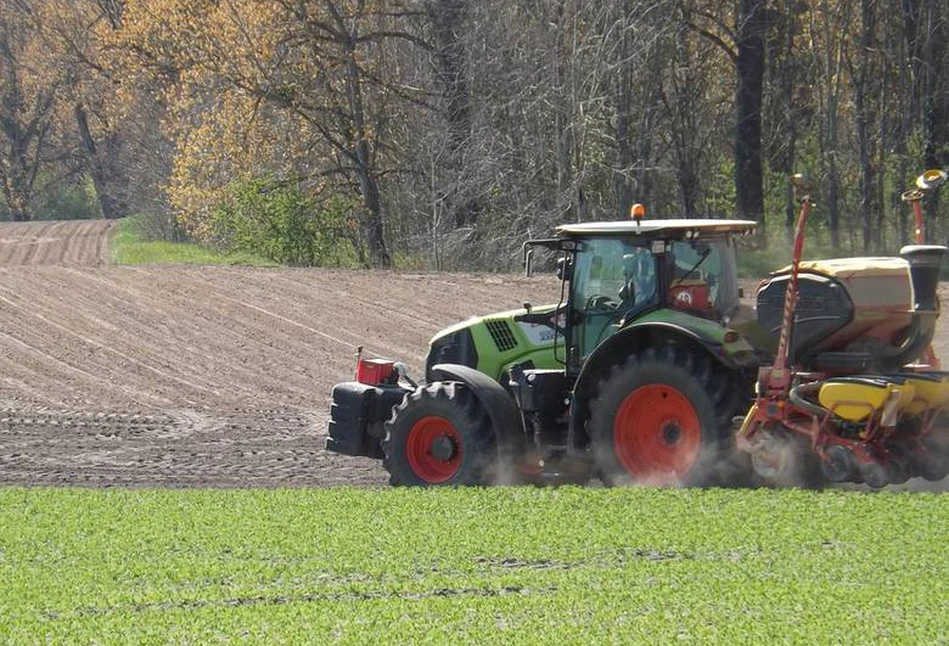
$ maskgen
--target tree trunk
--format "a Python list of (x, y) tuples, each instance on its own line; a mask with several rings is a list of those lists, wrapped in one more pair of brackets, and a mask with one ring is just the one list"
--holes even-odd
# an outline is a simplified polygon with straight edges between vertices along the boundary
[(735, 149), (735, 175), (737, 208), (741, 217), (759, 222), (759, 239), (763, 245), (767, 243), (764, 215), (763, 177), (761, 153), (761, 123), (762, 83), (765, 61), (764, 41), (766, 0), (741, 0), (737, 36), (737, 79)]
[[(632, 131), (631, 125), (633, 105), (633, 85), (632, 81), (631, 38), (626, 29), (621, 29), (621, 36), (612, 68), (613, 79), (610, 85), (615, 125), (614, 138), (616, 143), (613, 175), (614, 193), (616, 204), (615, 216), (618, 221), (629, 218), (630, 208), (634, 199), (634, 192), (630, 174), (635, 162), (631, 143)], [(613, 24), (622, 25), (625, 19), (626, 3), (616, 2), (616, 12), (610, 16)]]
[(901, 194), (905, 187), (908, 170), (907, 146), (911, 131), (914, 117), (911, 109), (913, 89), (912, 77), (905, 62), (909, 60), (909, 52), (913, 50), (915, 37), (912, 23), (907, 14), (907, 0), (903, 2), (903, 19), (896, 30), (894, 53), (893, 58), (898, 61), (897, 68), (897, 125), (893, 150), (898, 160), (896, 176), (890, 199), (892, 210), (898, 213), (898, 229), (900, 246), (909, 244), (909, 205), (902, 201)]
[(377, 183), (372, 175), (360, 167), (357, 171), (359, 176), (360, 186), (367, 212), (365, 227), (370, 256), (374, 265), (382, 267), (391, 267), (391, 260), (385, 240), (381, 201), (380, 194)]
[(839, 251), (840, 245), (839, 206), (839, 175), (837, 155), (837, 130), (836, 105), (833, 111), (833, 116), (829, 121), (828, 128), (830, 132), (828, 149), (824, 153), (826, 168), (828, 190), (827, 207), (827, 218), (832, 248), (835, 253)]
[[(949, 99), (949, 88), (944, 77), (946, 72), (946, 43), (947, 33), (946, 18), (940, 14), (938, 3), (928, 2), (923, 10), (925, 40), (922, 48), (924, 76), (923, 85), (924, 97), (922, 101), (923, 134), (925, 145), (925, 160), (926, 168), (941, 168), (949, 162), (949, 154), (946, 150), (949, 139), (949, 127), (945, 122), (949, 116), (949, 108), (946, 104)], [(930, 216), (925, 226), (927, 240), (934, 240), (937, 234), (936, 217), (938, 212), (939, 192), (933, 191), (927, 196)]]
[[(797, 0), (786, 1), (783, 25), (783, 35), (781, 64), (777, 72), (779, 76), (780, 99), (785, 117), (781, 120), (785, 147), (779, 156), (781, 172), (789, 176), (796, 172), (796, 145), (799, 115), (794, 103), (794, 89), (797, 76), (797, 62), (795, 56), (795, 36), (798, 28), (797, 21)], [(797, 212), (792, 183), (787, 182), (785, 189), (785, 229), (789, 240), (792, 239), (796, 222)]]
[(821, 151), (821, 164), (827, 183), (826, 213), (832, 248), (835, 253), (839, 251), (840, 243), (839, 202), (840, 185), (838, 156), (839, 120), (839, 108), (845, 33), (843, 29), (849, 7), (835, 7), (835, 13), (831, 9), (828, 0), (821, 0), (821, 14), (824, 43), (821, 95), (823, 113), (819, 115), (821, 136), (819, 138)]
[(8, 158), (0, 157), (0, 187), (12, 220), (17, 221), (29, 221), (33, 219), (33, 214), (30, 206), (32, 199), (34, 182), (38, 171), (39, 153), (42, 148), (41, 137), (36, 145), (35, 157), (31, 158), (29, 148), (30, 140), (22, 136), (22, 131), (18, 129), (10, 131), (0, 131), (0, 134), (13, 135), (13, 141), (5, 151), (0, 151), (0, 156), (5, 156), (9, 153)]
[(10, 34), (5, 31), (14, 27), (0, 22), (0, 71), (3, 79), (0, 83), (0, 186), (11, 217), (15, 221), (27, 221), (32, 219), (31, 204), (34, 186), (41, 162), (46, 137), (52, 116), (57, 89), (55, 85), (46, 89), (46, 93), (37, 94), (32, 110), (27, 111), (27, 99), (24, 95), (20, 75), (23, 64), (11, 47)]
[(468, 13), (468, 0), (433, 0), (430, 13), (436, 47), (435, 57), (442, 96), (445, 103), (445, 117), (447, 122), (449, 150), (448, 166), (450, 187), (445, 198), (447, 214), (456, 227), (467, 227), (476, 225), (480, 208), (477, 199), (465, 195), (469, 181), (465, 176), (465, 154), (469, 144), (472, 130), (471, 99), (467, 81), (467, 57), (462, 37)]
[[(637, 147), (636, 200), (652, 208), (652, 194), (654, 178), (653, 163), (656, 115), (662, 110), (662, 94), (661, 83), (652, 83), (646, 94), (646, 99), (641, 106), (642, 110), (639, 122), (639, 129)], [(647, 62), (648, 78), (656, 79), (661, 78), (663, 62), (662, 50), (654, 46), (649, 53)], [(626, 217), (630, 216), (627, 211)]]
[(872, 197), (873, 183), (873, 171), (870, 159), (870, 146), (868, 130), (868, 123), (866, 92), (862, 81), (858, 81), (855, 91), (855, 100), (854, 104), (860, 173), (859, 187), (860, 191), (860, 205), (862, 229), (862, 246), (865, 254), (869, 252), (872, 240), (873, 201)]
[(346, 56), (346, 76), (349, 113), (352, 121), (352, 148), (351, 155), (355, 162), (355, 172), (359, 182), (360, 190), (367, 212), (364, 225), (370, 256), (374, 265), (382, 267), (391, 267), (391, 260), (385, 240), (382, 202), (374, 167), (374, 161), (369, 142), (360, 70), (356, 59), (357, 33), (338, 14), (334, 14), (341, 29), (346, 29), (343, 43)]
[(32, 220), (32, 212), (29, 207), (29, 201), (27, 197), (13, 193), (7, 195), (7, 206), (10, 213), (11, 220), (21, 222)]
[(372, 170), (372, 162), (368, 144), (363, 136), (356, 144), (356, 173), (359, 181), (360, 189), (367, 212), (365, 223), (366, 238), (368, 243), (370, 256), (374, 265), (382, 267), (391, 267), (391, 259), (386, 244), (384, 232), (384, 222), (381, 197), (377, 181)]
[(628, 178), (628, 174), (634, 162), (630, 140), (630, 124), (631, 98), (625, 84), (626, 70), (621, 70), (617, 75), (617, 80), (614, 85), (615, 99), (615, 128), (616, 154), (614, 176), (614, 189), (617, 208), (616, 217), (619, 220), (627, 219), (633, 199), (633, 188)]
[[(680, 217), (692, 218), (697, 216), (702, 188), (702, 178), (699, 170), (702, 166), (702, 151), (699, 144), (700, 134), (698, 130), (696, 114), (700, 111), (702, 86), (695, 54), (692, 50), (688, 30), (684, 28), (677, 31), (673, 48), (674, 54), (668, 79), (671, 92), (668, 96), (662, 95), (663, 104), (671, 119), (669, 134), (680, 200)], [(683, 18), (688, 23), (689, 17), (687, 13)]]
[(873, 238), (873, 221), (875, 204), (874, 195), (874, 171), (871, 159), (870, 123), (871, 119), (868, 97), (871, 76), (874, 72), (870, 60), (874, 26), (872, 0), (861, 0), (861, 25), (860, 46), (858, 50), (859, 60), (857, 64), (858, 71), (854, 79), (854, 104), (860, 175), (859, 187), (860, 193), (860, 205), (862, 228), (862, 243), (864, 254), (869, 252)]
[(81, 149), (83, 153), (86, 168), (91, 175), (102, 214), (105, 219), (117, 219), (124, 215), (110, 192), (101, 158), (89, 128), (87, 115), (82, 102), (75, 104), (75, 114)]

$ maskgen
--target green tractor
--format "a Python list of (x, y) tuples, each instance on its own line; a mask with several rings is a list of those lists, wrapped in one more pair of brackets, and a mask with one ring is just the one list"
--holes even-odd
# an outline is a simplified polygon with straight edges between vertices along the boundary
[(537, 248), (553, 253), (562, 288), (561, 304), (531, 307), (473, 319), (448, 328), (432, 339), (422, 386), (409, 380), (401, 366), (389, 360), (359, 359), (356, 381), (335, 386), (327, 449), (341, 453), (382, 458), (394, 485), (482, 484), (494, 482), (582, 482), (594, 476), (611, 483), (630, 482), (703, 484), (732, 482), (748, 462), (735, 455), (731, 420), (748, 409), (761, 353), (728, 323), (743, 316), (736, 267), (736, 239), (753, 231), (755, 222), (731, 220), (637, 220), (563, 225), (553, 238), (527, 241), (524, 248), (528, 274)]
[[(791, 265), (773, 273), (758, 286), (755, 311), (741, 303), (736, 267), (736, 240), (754, 230), (755, 222), (735, 220), (644, 220), (635, 206), (632, 221), (563, 225), (553, 238), (527, 241), (524, 253), (529, 274), (536, 249), (553, 255), (562, 285), (561, 303), (475, 318), (444, 330), (432, 340), (423, 384), (415, 384), (393, 360), (358, 358), (356, 380), (334, 387), (327, 450), (382, 459), (395, 485), (473, 485), (500, 482), (584, 482), (595, 476), (610, 484), (632, 482), (681, 485), (742, 484), (754, 479), (768, 483), (819, 485), (837, 482), (863, 482), (875, 488), (919, 476), (935, 481), (949, 476), (949, 374), (940, 371), (931, 344), (940, 310), (936, 289), (946, 247), (921, 243), (903, 248), (900, 258), (851, 258), (803, 262), (805, 222), (812, 202), (810, 186), (798, 175), (792, 180), (801, 205)], [(943, 171), (928, 171), (917, 183), (921, 191), (935, 189), (945, 178)], [(918, 230), (921, 216), (915, 191)]]

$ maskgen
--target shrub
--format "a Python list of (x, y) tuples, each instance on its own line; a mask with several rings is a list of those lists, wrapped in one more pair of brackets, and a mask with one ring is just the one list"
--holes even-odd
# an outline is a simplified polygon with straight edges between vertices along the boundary
[(211, 229), (214, 243), (230, 251), (246, 251), (264, 256), (282, 264), (297, 266), (343, 265), (352, 264), (353, 250), (348, 234), (352, 227), (353, 203), (337, 195), (324, 200), (318, 200), (303, 193), (299, 186), (268, 179), (257, 178), (237, 182), (230, 187), (225, 198), (212, 210)]
[[(34, 220), (66, 220), (97, 219), (102, 217), (94, 192), (90, 192), (91, 181), (81, 180), (75, 183), (52, 183), (41, 193), (36, 196), (32, 204)], [(9, 219), (9, 213), (4, 219)]]

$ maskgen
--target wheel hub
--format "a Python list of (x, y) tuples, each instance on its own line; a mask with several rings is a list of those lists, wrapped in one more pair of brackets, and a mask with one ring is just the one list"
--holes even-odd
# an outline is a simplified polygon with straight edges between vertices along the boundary
[(461, 435), (450, 420), (437, 415), (428, 415), (416, 421), (409, 432), (406, 442), (406, 456), (413, 471), (420, 479), (429, 484), (438, 484), (447, 482), (455, 476), (461, 465), (463, 449)]
[(667, 445), (672, 446), (678, 443), (682, 436), (682, 429), (674, 422), (670, 422), (665, 424), (662, 430), (662, 439)]
[(431, 456), (438, 460), (447, 462), (451, 460), (456, 453), (456, 445), (448, 435), (440, 435), (432, 440), (430, 450)]

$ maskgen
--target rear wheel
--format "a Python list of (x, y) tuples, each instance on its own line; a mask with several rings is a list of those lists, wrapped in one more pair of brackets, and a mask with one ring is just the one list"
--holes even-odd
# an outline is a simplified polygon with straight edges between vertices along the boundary
[(922, 449), (918, 459), (920, 475), (927, 480), (937, 482), (949, 476), (949, 421), (940, 418), (938, 427), (923, 438)]
[(595, 461), (604, 481), (610, 484), (638, 482), (651, 484), (696, 486), (745, 482), (748, 469), (734, 452), (730, 431), (731, 418), (741, 409), (741, 399), (730, 379), (702, 354), (680, 346), (668, 346), (659, 350), (649, 349), (616, 366), (599, 387), (599, 396), (593, 404), (589, 429)]
[(445, 485), (476, 485), (485, 483), (487, 470), (497, 452), (494, 433), (485, 410), (469, 390), (457, 382), (435, 382), (420, 387), (408, 395), (393, 411), (393, 416), (385, 425), (386, 432), (382, 444), (384, 455), (384, 465), (390, 474), (390, 483), (394, 485), (424, 486)]
[[(811, 449), (810, 440), (804, 436), (795, 433), (780, 426), (775, 426), (759, 430), (756, 440), (757, 444), (751, 456), (751, 463), (756, 474), (769, 486), (817, 489), (822, 488), (826, 477), (822, 470), (820, 461)], [(840, 476), (843, 469), (847, 468), (842, 461), (847, 459), (845, 455), (839, 454), (834, 450), (832, 460), (827, 463), (827, 468), (832, 475)]]

